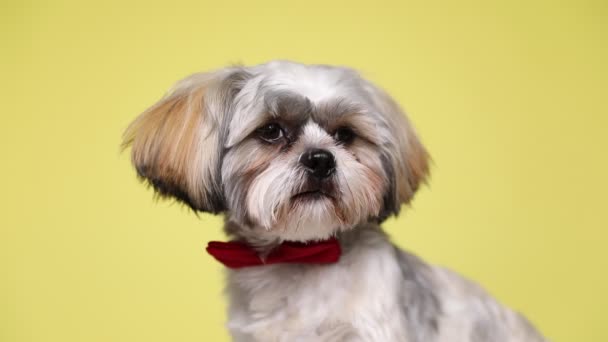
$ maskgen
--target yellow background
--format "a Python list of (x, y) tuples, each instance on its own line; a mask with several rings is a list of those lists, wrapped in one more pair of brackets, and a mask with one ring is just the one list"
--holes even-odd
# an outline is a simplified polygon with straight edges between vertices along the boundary
[(0, 116), (0, 190), (0, 341), (226, 341), (222, 268), (202, 251), (208, 239), (222, 239), (220, 219), (204, 214), (199, 219), (177, 204), (152, 201), (152, 192), (137, 182), (126, 153), (119, 154), (120, 135), (129, 122), (179, 79), (191, 73), (237, 62), (253, 64), (281, 57), (311, 63), (345, 64), (361, 70), (367, 77), (384, 86), (407, 110), (435, 161), (430, 186), (423, 189), (408, 211), (385, 225), (396, 242), (432, 262), (448, 266), (480, 282), (503, 302), (524, 312), (553, 341), (607, 341), (608, 273), (607, 223), (608, 165), (608, 7), (604, 1), (476, 1), (472, 2), (396, 1), (392, 2), (320, 1), (163, 1), (100, 1), (88, 4), (82, 1), (0, 1)]

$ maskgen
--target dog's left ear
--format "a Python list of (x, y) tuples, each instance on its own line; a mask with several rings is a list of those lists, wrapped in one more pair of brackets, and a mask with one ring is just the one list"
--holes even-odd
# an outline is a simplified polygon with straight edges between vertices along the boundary
[(230, 108), (234, 98), (242, 86), (247, 74), (242, 68), (227, 68), (215, 72), (195, 74), (179, 82), (169, 94), (144, 112), (128, 127), (123, 136), (122, 148), (132, 147), (131, 159), (140, 177), (148, 182), (161, 197), (171, 197), (183, 202), (195, 210), (216, 213), (224, 210), (223, 191), (220, 178), (220, 167), (224, 137)]
[(398, 214), (401, 206), (410, 202), (420, 185), (425, 182), (429, 174), (429, 167), (430, 157), (417, 135), (413, 127), (398, 104), (383, 90), (373, 85), (369, 84), (367, 88), (373, 101), (380, 111), (385, 121), (386, 129), (390, 132), (391, 138), (382, 148), (384, 152), (385, 166), (390, 184), (384, 199), (384, 212), (381, 218), (394, 214)]

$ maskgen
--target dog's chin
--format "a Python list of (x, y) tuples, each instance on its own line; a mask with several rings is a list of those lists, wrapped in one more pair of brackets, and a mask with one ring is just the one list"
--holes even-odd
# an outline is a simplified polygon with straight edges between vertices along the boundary
[[(266, 207), (263, 201), (249, 201), (249, 219), (253, 226), (261, 228), (255, 230), (265, 238), (293, 241), (313, 241), (324, 240), (337, 235), (342, 231), (351, 229), (369, 217), (367, 197), (363, 196), (361, 200), (355, 201), (348, 195), (350, 191), (344, 191), (336, 182), (326, 181), (316, 181), (306, 180), (304, 183), (282, 193), (279, 191), (280, 183), (270, 187), (279, 200)], [(356, 189), (352, 186), (349, 190)], [(263, 195), (258, 197), (267, 198)]]
[(323, 240), (336, 235), (336, 232), (343, 229), (343, 223), (339, 216), (336, 198), (333, 194), (320, 190), (307, 190), (291, 195), (288, 213), (279, 220), (276, 227), (272, 230), (281, 240), (300, 241)]

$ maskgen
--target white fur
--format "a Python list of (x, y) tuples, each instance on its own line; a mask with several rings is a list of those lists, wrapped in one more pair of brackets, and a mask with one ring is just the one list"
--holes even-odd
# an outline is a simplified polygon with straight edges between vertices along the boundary
[(399, 262), (395, 256), (395, 249), (378, 227), (373, 225), (360, 228), (356, 243), (349, 247), (338, 263), (330, 265), (275, 265), (234, 270), (229, 271), (227, 292), (230, 297), (229, 318), (227, 325), (235, 342), (348, 341), (417, 342), (544, 342), (521, 316), (499, 304), (476, 285), (445, 269), (434, 267), (428, 268), (429, 286), (441, 289), (436, 294), (441, 305), (437, 333), (423, 341), (414, 332), (407, 329), (415, 326), (407, 323), (402, 308), (403, 292), (408, 290), (404, 283)]
[(404, 323), (400, 318), (398, 303), (396, 299), (399, 287), (399, 268), (393, 256), (393, 249), (383, 238), (370, 232), (366, 243), (355, 247), (336, 264), (316, 266), (304, 265), (280, 265), (248, 268), (230, 272), (228, 291), (231, 297), (228, 326), (236, 341), (341, 341), (345, 339), (361, 341), (400, 341), (405, 334)]
[[(399, 106), (383, 91), (347, 68), (276, 61), (256, 66), (228, 68), (208, 74), (196, 74), (181, 81), (170, 95), (141, 115), (127, 130), (123, 146), (133, 145), (133, 161), (139, 172), (162, 196), (174, 196), (198, 211), (223, 212), (226, 216), (226, 231), (234, 238), (249, 244), (263, 256), (283, 241), (310, 242), (336, 236), (344, 251), (338, 263), (326, 265), (285, 264), (250, 267), (229, 271), (227, 292), (230, 298), (228, 326), (236, 342), (346, 341), (421, 342), (543, 342), (542, 338), (524, 318), (499, 304), (477, 286), (446, 270), (430, 266), (392, 245), (377, 223), (398, 212), (402, 204), (409, 202), (428, 174), (428, 155)], [(332, 157), (312, 166), (302, 155), (319, 149)], [(281, 127), (279, 138), (264, 136), (268, 127)], [(340, 127), (353, 133), (354, 139), (339, 138)]]

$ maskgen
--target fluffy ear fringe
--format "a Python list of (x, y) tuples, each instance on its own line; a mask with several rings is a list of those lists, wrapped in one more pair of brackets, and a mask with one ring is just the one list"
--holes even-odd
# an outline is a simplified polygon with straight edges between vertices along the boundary
[(388, 174), (391, 179), (390, 186), (385, 197), (385, 208), (381, 216), (382, 220), (391, 214), (398, 215), (401, 205), (410, 203), (419, 187), (428, 180), (431, 158), (418, 137), (413, 127), (398, 104), (384, 91), (369, 83), (369, 90), (376, 105), (384, 112), (387, 126), (395, 140), (385, 147), (385, 161)]
[(172, 197), (184, 203), (194, 210), (217, 213), (223, 210), (223, 202), (217, 173), (219, 158), (218, 126), (221, 113), (213, 113), (217, 109), (210, 107), (215, 103), (208, 97), (216, 92), (212, 89), (223, 78), (215, 72), (214, 74), (195, 74), (179, 82), (175, 89), (157, 103), (142, 113), (124, 132), (122, 146), (123, 150), (131, 146), (131, 158), (140, 178), (154, 188), (159, 196), (163, 198)]
[(406, 139), (406, 163), (405, 170), (407, 182), (402, 182), (401, 188), (399, 190), (399, 197), (402, 203), (409, 203), (418, 189), (422, 184), (426, 184), (430, 173), (430, 167), (431, 157), (420, 141), (414, 130), (409, 122), (407, 122)]

